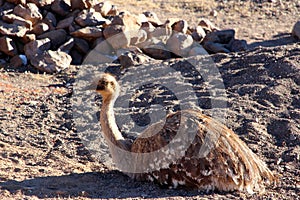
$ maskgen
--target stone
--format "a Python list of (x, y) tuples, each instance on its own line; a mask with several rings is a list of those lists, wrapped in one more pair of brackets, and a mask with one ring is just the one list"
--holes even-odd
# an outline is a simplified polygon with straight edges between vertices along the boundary
[(14, 24), (23, 26), (30, 30), (32, 29), (32, 22), (28, 20), (23, 19), (23, 18), (18, 16), (14, 14), (6, 14), (2, 16), (3, 21), (4, 21), (8, 23), (12, 23)]
[(56, 0), (52, 3), (51, 8), (51, 10), (55, 13), (61, 16), (65, 16), (68, 15), (71, 9), (71, 4), (70, 0)]
[(100, 38), (101, 37), (103, 36), (103, 30), (99, 27), (84, 27), (86, 28), (82, 28), (75, 31), (69, 34), (73, 35), (71, 36), (82, 38), (87, 40)]
[(21, 38), (21, 42), (24, 44), (26, 44), (32, 41), (36, 40), (36, 35), (34, 34), (26, 34)]
[(89, 46), (88, 42), (83, 39), (79, 38), (74, 38), (74, 49), (79, 50), (77, 51), (85, 55), (86, 54), (88, 53), (90, 49)]
[(188, 56), (188, 54), (192, 47), (193, 43), (194, 42), (192, 37), (190, 35), (184, 34), (180, 32), (176, 32), (172, 34), (172, 36), (168, 39), (167, 44), (167, 48), (173, 53), (179, 56), (184, 57)]
[(118, 58), (116, 56), (112, 56), (101, 54), (100, 52), (96, 51), (92, 51), (88, 53), (85, 58), (83, 62), (84, 64), (99, 65), (97, 64), (107, 63), (111, 63)]
[(124, 31), (127, 32), (136, 32), (141, 28), (142, 22), (138, 20), (140, 19), (134, 15), (133, 15), (128, 12), (123, 12), (118, 15), (114, 17), (111, 23), (111, 25), (121, 25), (125, 27)]
[(88, 8), (88, 5), (86, 0), (71, 0), (71, 6), (72, 10), (77, 10), (75, 9), (83, 10)]
[(94, 6), (94, 7), (96, 11), (101, 13), (101, 15), (105, 17), (108, 16), (108, 15), (112, 9), (113, 7), (113, 6), (110, 1), (106, 1), (102, 2)]
[(208, 52), (217, 53), (230, 53), (230, 49), (229, 51), (226, 47), (225, 49), (225, 44), (216, 43), (212, 42), (205, 42), (203, 45), (203, 46)]
[(16, 55), (10, 59), (9, 65), (14, 68), (18, 68), (22, 66), (23, 66), (23, 61), (19, 55)]
[(57, 27), (56, 25), (56, 29), (65, 29), (69, 27), (74, 21), (74, 17), (72, 16), (67, 18), (66, 18), (58, 22)]
[(57, 25), (57, 21), (56, 17), (52, 12), (48, 12), (43, 20), (43, 22), (47, 24), (49, 26), (49, 30), (54, 30)]
[(37, 23), (33, 28), (31, 32), (32, 33), (36, 35), (40, 35), (49, 30), (50, 29), (48, 24), (41, 22), (42, 23)]
[(111, 9), (107, 14), (107, 16), (115, 16), (119, 14), (119, 12), (116, 6), (114, 5), (113, 4)]
[(83, 55), (76, 50), (74, 49), (72, 49), (69, 54), (70, 54), (71, 58), (72, 56), (72, 60), (71, 64), (75, 65), (79, 65), (82, 64), (83, 59)]
[(99, 38), (94, 42), (92, 51), (97, 51), (101, 53), (102, 54), (107, 55), (111, 55), (114, 51), (114, 49), (112, 47), (105, 38)]
[(16, 45), (12, 39), (6, 36), (2, 36), (4, 37), (0, 37), (0, 51), (9, 56), (13, 56), (17, 55), (18, 52), (17, 49)]
[(125, 27), (122, 25), (110, 25), (104, 29), (103, 34), (105, 38), (114, 49), (126, 48), (127, 47), (130, 45), (130, 38), (131, 38), (129, 34), (125, 34)]
[(207, 42), (207, 41), (216, 43), (227, 44), (232, 40), (233, 40), (235, 35), (235, 31), (232, 29), (227, 29), (229, 30), (225, 30), (215, 31), (207, 34), (203, 42)]
[(6, 0), (7, 2), (12, 3), (16, 5), (20, 4), (25, 5), (26, 4), (26, 0)]
[(298, 23), (297, 21), (293, 27), (292, 32), (293, 37), (298, 38), (296, 39), (300, 39), (300, 21), (298, 21)]
[(147, 21), (151, 23), (152, 25), (156, 27), (161, 25), (163, 24), (159, 19), (157, 16), (157, 14), (153, 12), (145, 11), (147, 12), (143, 12), (143, 13), (147, 19)]
[(46, 6), (50, 6), (54, 1), (55, 0), (27, 0), (27, 2), (30, 2), (35, 4), (39, 7), (43, 7), (42, 8)]
[(19, 16), (27, 20), (31, 21), (33, 25), (34, 25), (41, 20), (42, 20), (43, 16), (42, 15), (39, 11), (39, 8), (33, 3), (27, 3), (25, 7), (21, 5), (20, 4), (15, 7), (13, 12), (14, 14)]
[(197, 26), (196, 28), (191, 31), (192, 32), (191, 35), (195, 41), (200, 42), (202, 42), (206, 35), (205, 31), (204, 30), (201, 26)]
[(180, 20), (176, 22), (171, 26), (173, 31), (185, 33), (186, 34), (188, 29), (188, 25), (187, 21), (183, 20)]
[(49, 38), (44, 38), (46, 39), (38, 40), (37, 40), (30, 42), (24, 46), (24, 50), (25, 54), (29, 60), (30, 60), (36, 57), (36, 55), (38, 55), (45, 51), (50, 49), (51, 45), (51, 42)]
[(25, 27), (20, 25), (14, 24), (8, 24), (0, 20), (0, 33), (3, 35), (17, 37), (23, 37), (26, 33), (29, 30)]
[(141, 53), (136, 52), (132, 51), (127, 51), (118, 56), (118, 59), (121, 65), (121, 66), (126, 67), (134, 66), (135, 65), (139, 65), (149, 61), (152, 60), (151, 58)]
[(196, 45), (198, 46), (193, 47), (188, 54), (189, 58), (191, 56), (204, 55), (208, 55), (208, 52), (200, 45)]
[(51, 40), (51, 44), (52, 48), (56, 49), (66, 41), (67, 33), (64, 29), (58, 29), (60, 30), (55, 30), (44, 33), (36, 37), (39, 39), (49, 38)]
[(244, 51), (248, 49), (248, 46), (246, 40), (241, 40), (233, 39), (229, 44), (229, 50), (232, 52), (237, 52)]
[(33, 60), (32, 58), (30, 61), (32, 65), (40, 71), (48, 73), (54, 73), (59, 72), (69, 67), (72, 60), (71, 56), (64, 52), (58, 51), (47, 50), (38, 55), (35, 56)]
[(98, 12), (96, 12), (92, 7), (91, 9), (85, 10), (84, 10), (80, 13), (79, 13), (78, 17), (75, 18), (75, 22), (81, 26), (83, 27), (90, 26), (94, 26), (101, 25), (105, 23), (108, 23), (106, 19), (102, 17), (102, 15)]
[(74, 46), (75, 41), (74, 38), (70, 38), (68, 41), (61, 45), (58, 49), (58, 51), (63, 51), (61, 52), (69, 53)]
[(132, 34), (131, 37), (130, 44), (133, 45), (137, 45), (141, 43), (142, 43), (147, 40), (147, 32), (145, 30), (141, 29), (136, 33), (138, 34)]
[(145, 42), (141, 45), (140, 46), (140, 47), (145, 54), (155, 59), (166, 60), (164, 59), (169, 59), (172, 57), (171, 52), (167, 49), (165, 44), (161, 41), (157, 40), (154, 38), (152, 38), (152, 39)]
[(205, 18), (204, 18), (200, 19), (200, 20), (198, 24), (200, 26), (207, 32), (211, 32), (220, 30), (219, 28), (214, 25), (211, 21)]

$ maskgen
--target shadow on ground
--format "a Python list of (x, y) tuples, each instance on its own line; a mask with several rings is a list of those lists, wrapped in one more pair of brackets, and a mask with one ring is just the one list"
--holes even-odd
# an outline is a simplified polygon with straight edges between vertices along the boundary
[(249, 48), (254, 48), (259, 46), (266, 47), (273, 47), (285, 45), (292, 44), (296, 42), (296, 40), (295, 38), (290, 35), (292, 34), (287, 33), (283, 33), (281, 34), (275, 35), (274, 34), (273, 39), (269, 40), (265, 40), (257, 42), (256, 42), (249, 44)]

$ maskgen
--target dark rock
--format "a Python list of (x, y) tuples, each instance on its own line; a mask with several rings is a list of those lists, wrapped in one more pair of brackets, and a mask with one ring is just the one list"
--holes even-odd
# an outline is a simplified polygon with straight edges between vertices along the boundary
[(12, 39), (6, 36), (2, 37), (0, 37), (0, 51), (4, 53), (9, 56), (13, 56), (17, 55), (18, 52), (17, 49), (16, 45)]
[(55, 30), (48, 32), (47, 32), (36, 37), (39, 39), (49, 38), (51, 40), (52, 48), (56, 49), (61, 45), (66, 42), (67, 32), (65, 30), (61, 29), (57, 30)]
[(75, 37), (79, 37), (87, 40), (95, 39), (99, 38), (103, 36), (103, 32), (101, 28), (99, 27), (84, 27), (86, 28), (82, 28), (75, 31), (71, 33), (70, 34)]
[(56, 0), (52, 3), (51, 7), (52, 11), (56, 13), (61, 16), (65, 16), (68, 15), (71, 9), (71, 4), (70, 0)]

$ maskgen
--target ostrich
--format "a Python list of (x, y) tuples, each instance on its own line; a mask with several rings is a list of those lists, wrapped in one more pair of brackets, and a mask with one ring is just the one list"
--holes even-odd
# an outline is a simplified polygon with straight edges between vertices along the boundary
[[(198, 111), (190, 110), (178, 111), (167, 116), (165, 122), (154, 124), (146, 129), (141, 135), (131, 142), (123, 137), (116, 123), (113, 108), (115, 101), (119, 95), (120, 87), (115, 77), (107, 73), (102, 73), (97, 83), (96, 92), (102, 96), (102, 103), (100, 117), (100, 122), (105, 140), (110, 143), (110, 152), (115, 163), (121, 162), (122, 158), (111, 146), (115, 146), (126, 151), (139, 154), (147, 153), (155, 151), (163, 147), (169, 143), (174, 139), (179, 126), (190, 121), (194, 124), (194, 137), (188, 147), (183, 153), (181, 157), (160, 168), (149, 171), (138, 173), (127, 173), (130, 177), (138, 180), (155, 182), (162, 186), (172, 188), (181, 187), (192, 188), (204, 191), (211, 191), (215, 190), (220, 191), (241, 191), (251, 193), (257, 192), (262, 193), (267, 185), (269, 185), (277, 181), (276, 177), (268, 168), (264, 162), (260, 160), (234, 132), (222, 124)], [(207, 134), (216, 139), (214, 144), (210, 151), (205, 153), (199, 153), (202, 145), (205, 145)], [(168, 152), (163, 155), (169, 156)], [(188, 128), (192, 125), (188, 124)], [(153, 131), (157, 133), (153, 135)], [(186, 138), (190, 137), (187, 134)]]

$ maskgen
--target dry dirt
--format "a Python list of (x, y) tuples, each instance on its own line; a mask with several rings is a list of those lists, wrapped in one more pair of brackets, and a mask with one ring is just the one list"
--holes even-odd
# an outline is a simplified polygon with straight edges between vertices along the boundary
[[(280, 182), (276, 187), (267, 189), (266, 194), (250, 196), (242, 193), (202, 193), (197, 191), (162, 189), (155, 184), (135, 182), (119, 172), (108, 168), (89, 153), (82, 143), (74, 125), (70, 100), (72, 96), (73, 84), (76, 78), (76, 73), (80, 67), (72, 67), (67, 71), (54, 75), (49, 75), (19, 72), (11, 69), (1, 69), (0, 74), (0, 198), (5, 199), (63, 199), (131, 198), (138, 199), (144, 198), (163, 199), (180, 198), (197, 199), (299, 199), (300, 189), (300, 44), (289, 34), (294, 23), (299, 20), (300, 2), (296, 0), (290, 1), (272, 1), (276, 3), (260, 1), (199, 1), (178, 1), (174, 2), (158, 1), (125, 1), (118, 0), (114, 3), (121, 8), (135, 13), (148, 10), (154, 11), (163, 19), (170, 17), (179, 17), (188, 20), (191, 24), (197, 22), (200, 17), (207, 17), (217, 24), (221, 28), (234, 28), (237, 32), (237, 38), (247, 40), (250, 46), (249, 50), (245, 52), (229, 54), (221, 54), (212, 56), (222, 76), (228, 97), (227, 125), (231, 128), (247, 143), (249, 147), (263, 159), (273, 171), (281, 175)], [(210, 15), (211, 10), (218, 12), (216, 17)]]

